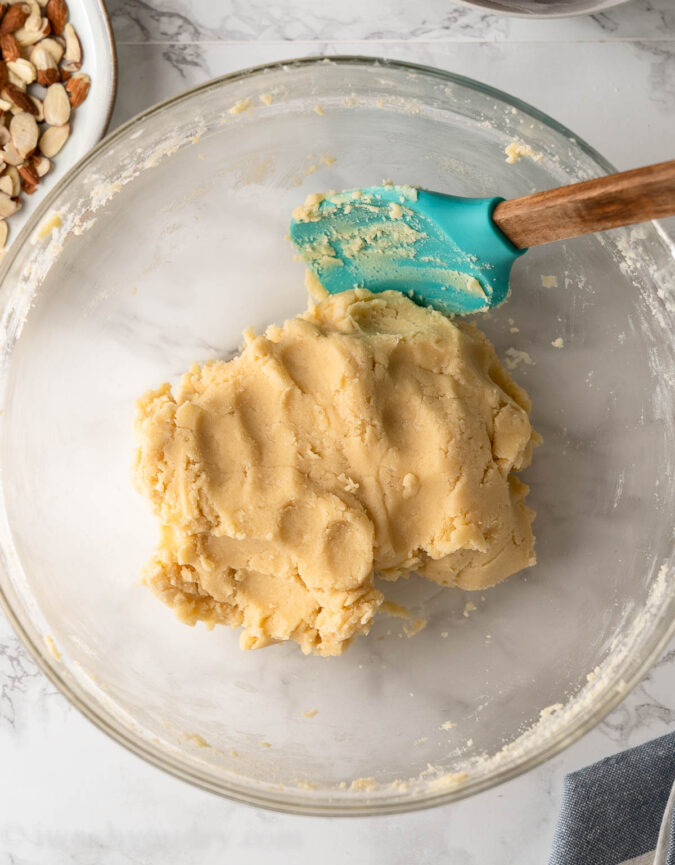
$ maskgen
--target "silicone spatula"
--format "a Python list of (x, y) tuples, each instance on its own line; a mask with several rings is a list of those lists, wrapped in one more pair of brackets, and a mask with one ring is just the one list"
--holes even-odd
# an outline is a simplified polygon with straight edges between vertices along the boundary
[(501, 304), (508, 296), (511, 266), (528, 247), (675, 214), (675, 160), (509, 200), (496, 197), (475, 199), (458, 197), (405, 186), (388, 185), (308, 197), (304, 205), (295, 209), (289, 234), (302, 259), (331, 294), (361, 286), (375, 292), (391, 289), (403, 291), (417, 302), (451, 314), (471, 313)]

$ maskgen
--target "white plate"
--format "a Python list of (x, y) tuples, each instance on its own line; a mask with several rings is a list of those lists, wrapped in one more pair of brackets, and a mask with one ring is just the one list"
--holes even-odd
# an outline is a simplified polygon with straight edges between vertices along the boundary
[(21, 194), (22, 208), (7, 220), (9, 227), (7, 249), (17, 239), (23, 226), (49, 190), (102, 138), (107, 129), (114, 105), (117, 81), (116, 58), (114, 39), (108, 15), (103, 0), (68, 0), (71, 21), (80, 39), (83, 56), (82, 71), (91, 76), (91, 89), (84, 103), (73, 112), (71, 123), (72, 129), (70, 137), (61, 151), (53, 160), (52, 170), (41, 181), (33, 196)]

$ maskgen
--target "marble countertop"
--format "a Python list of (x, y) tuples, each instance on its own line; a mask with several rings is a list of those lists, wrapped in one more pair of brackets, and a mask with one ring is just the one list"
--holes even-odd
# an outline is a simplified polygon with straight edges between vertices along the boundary
[[(171, 778), (122, 749), (83, 719), (36, 669), (0, 613), (0, 853), (0, 865), (213, 865), (224, 862), (251, 865), (321, 862), (330, 865), (351, 861), (379, 865), (416, 862), (467, 865), (509, 862), (532, 865), (547, 861), (565, 773), (675, 728), (675, 643), (606, 721), (562, 754), (535, 770), (503, 786), (451, 806), (403, 816), (338, 820), (285, 816), (230, 803)], [(246, 0), (108, 0), (118, 45), (120, 79), (114, 126), (153, 103), (207, 79), (243, 67), (311, 54), (369, 54), (437, 66), (481, 80), (514, 94), (568, 125), (621, 169), (671, 158), (675, 127), (675, 9), (672, 0), (637, 0), (593, 16), (544, 21), (502, 18), (444, 0), (340, 0)]]

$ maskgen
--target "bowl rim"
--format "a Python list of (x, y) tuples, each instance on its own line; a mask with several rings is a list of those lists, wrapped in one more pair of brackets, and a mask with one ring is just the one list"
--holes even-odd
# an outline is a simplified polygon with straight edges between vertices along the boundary
[[(568, 729), (555, 733), (547, 744), (525, 760), (516, 761), (490, 776), (441, 792), (383, 802), (313, 802), (298, 791), (278, 795), (270, 789), (248, 790), (220, 783), (184, 764), (166, 750), (154, 749), (148, 741), (121, 726), (113, 714), (83, 698), (75, 687), (60, 675), (57, 657), (31, 636), (15, 612), (3, 583), (13, 592), (6, 569), (0, 561), (0, 606), (20, 640), (40, 670), (80, 713), (111, 738), (150, 764), (184, 781), (230, 800), (278, 812), (311, 816), (374, 816), (417, 811), (460, 800), (511, 780), (549, 760), (586, 734), (614, 709), (639, 682), (675, 633), (675, 614), (663, 632), (656, 628), (643, 643), (645, 651), (640, 662), (624, 673), (621, 688), (607, 689), (589, 715), (581, 712)], [(516, 97), (471, 78), (426, 65), (369, 55), (312, 55), (299, 58), (256, 65), (212, 79), (143, 110), (110, 133), (72, 167), (45, 197), (23, 228), (0, 265), (0, 291), (20, 248), (27, 244), (64, 189), (104, 151), (134, 127), (169, 108), (227, 84), (244, 81), (270, 71), (330, 64), (342, 66), (382, 67), (417, 73), (479, 92), (513, 107), (558, 132), (593, 161), (602, 172), (611, 173), (616, 171), (612, 164), (590, 145), (558, 121)], [(651, 224), (675, 256), (675, 246), (658, 223)], [(668, 604), (675, 612), (675, 593), (671, 593)]]
[(528, 20), (539, 20), (571, 18), (578, 18), (584, 16), (592, 15), (607, 11), (618, 6), (626, 4), (629, 0), (592, 0), (587, 7), (566, 11), (560, 10), (555, 12), (533, 11), (528, 12), (506, 8), (505, 3), (498, 0), (457, 0), (461, 5), (476, 10), (480, 10), (509, 18), (518, 18)]

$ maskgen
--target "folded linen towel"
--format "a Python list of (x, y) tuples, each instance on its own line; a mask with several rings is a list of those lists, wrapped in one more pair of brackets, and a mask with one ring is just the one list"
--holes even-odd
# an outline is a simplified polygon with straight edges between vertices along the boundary
[(549, 865), (675, 865), (675, 732), (600, 761), (586, 768), (566, 776), (561, 810), (555, 834)]

